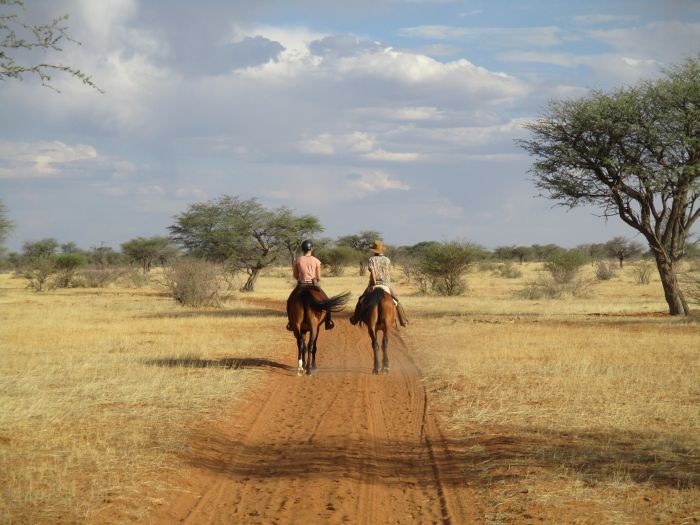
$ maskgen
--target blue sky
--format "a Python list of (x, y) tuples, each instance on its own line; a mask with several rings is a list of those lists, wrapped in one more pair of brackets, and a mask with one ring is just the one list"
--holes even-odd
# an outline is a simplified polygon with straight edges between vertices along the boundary
[(67, 77), (54, 77), (55, 93), (28, 76), (23, 82), (8, 80), (0, 83), (0, 194), (16, 227), (6, 246), (17, 251), (24, 241), (50, 237), (86, 248), (102, 244), (114, 247), (136, 236), (164, 235), (176, 216), (191, 204), (226, 194), (257, 198), (268, 207), (284, 206), (319, 216), (329, 238), (369, 229), (380, 230), (387, 244), (411, 244), (426, 240), (469, 240), (490, 247), (509, 244), (555, 243), (568, 246), (635, 234), (618, 220), (603, 221), (592, 208), (567, 211), (537, 196), (527, 173), (532, 160), (512, 142), (525, 136), (522, 125), (537, 116), (549, 99), (584, 96), (591, 89), (610, 89), (660, 75), (662, 68), (700, 51), (700, 1), (465, 1), (451, 0), (264, 1), (26, 0), (25, 18), (37, 22), (68, 13), (70, 34), (83, 45), (65, 43), (59, 59), (84, 70), (106, 91), (103, 95)]

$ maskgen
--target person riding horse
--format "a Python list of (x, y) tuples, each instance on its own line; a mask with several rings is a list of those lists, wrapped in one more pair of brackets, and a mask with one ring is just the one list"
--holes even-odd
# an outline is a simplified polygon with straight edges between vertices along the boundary
[[(324, 299), (328, 299), (327, 295), (323, 291), (318, 284), (321, 279), (321, 262), (312, 254), (314, 246), (311, 240), (304, 240), (301, 244), (301, 248), (303, 255), (296, 258), (293, 263), (293, 276), (297, 283), (288, 300), (288, 304), (296, 292), (303, 288), (310, 287), (314, 287), (319, 290)], [(334, 324), (331, 318), (331, 312), (328, 310), (325, 320), (325, 327), (328, 331), (333, 328)], [(288, 324), (286, 328), (292, 332), (292, 327)]]
[(385, 248), (380, 240), (376, 240), (370, 249), (375, 255), (369, 258), (368, 268), (370, 274), (368, 286), (358, 300), (353, 316), (349, 320), (354, 326), (360, 321), (362, 310), (362, 306), (366, 297), (371, 293), (375, 286), (382, 286), (388, 290), (395, 302), (400, 324), (405, 327), (408, 323), (403, 306), (399, 303), (398, 298), (390, 288), (390, 274), (391, 262), (389, 258), (384, 255)]

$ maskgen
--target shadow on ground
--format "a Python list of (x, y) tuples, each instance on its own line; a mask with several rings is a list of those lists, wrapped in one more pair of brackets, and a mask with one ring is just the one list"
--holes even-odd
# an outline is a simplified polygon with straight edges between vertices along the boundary
[(268, 443), (252, 445), (238, 442), (220, 434), (205, 433), (197, 441), (205, 445), (193, 449), (183, 459), (193, 466), (247, 479), (266, 478), (312, 479), (345, 477), (358, 480), (370, 478), (387, 485), (406, 482), (435, 483), (436, 464), (439, 471), (440, 483), (447, 485), (466, 485), (478, 488), (501, 481), (528, 481), (534, 470), (560, 476), (563, 469), (572, 470), (587, 484), (607, 483), (619, 478), (622, 471), (632, 483), (683, 490), (691, 489), (700, 483), (700, 460), (688, 450), (678, 450), (660, 456), (655, 449), (637, 444), (653, 442), (653, 436), (618, 435), (605, 433), (570, 434), (555, 437), (529, 434), (497, 435), (493, 434), (451, 440), (428, 447), (425, 441), (405, 442), (388, 440), (369, 446), (359, 438), (296, 441), (270, 436)]
[(261, 368), (268, 368), (279, 369), (287, 371), (296, 369), (281, 363), (267, 359), (255, 358), (235, 358), (205, 359), (184, 356), (175, 358), (166, 358), (145, 360), (144, 364), (151, 366), (178, 368), (217, 368), (238, 369)]
[(169, 318), (176, 319), (181, 319), (207, 317), (218, 318), (274, 317), (275, 318), (287, 318), (286, 312), (268, 308), (239, 308), (237, 309), (197, 310), (199, 311), (186, 310), (179, 312), (161, 312), (149, 314), (142, 317), (153, 319), (165, 319)]

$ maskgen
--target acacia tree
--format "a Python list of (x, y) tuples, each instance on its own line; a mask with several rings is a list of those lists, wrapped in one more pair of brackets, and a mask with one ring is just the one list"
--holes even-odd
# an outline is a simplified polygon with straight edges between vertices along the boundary
[(121, 244), (122, 252), (133, 262), (138, 262), (142, 266), (144, 274), (149, 272), (154, 261), (159, 261), (163, 262), (174, 255), (174, 252), (167, 237), (157, 236), (147, 238), (139, 237)]
[(87, 74), (74, 67), (61, 63), (35, 62), (18, 62), (20, 56), (24, 59), (29, 60), (33, 51), (64, 51), (60, 46), (64, 40), (79, 45), (81, 44), (68, 35), (68, 28), (64, 24), (69, 15), (64, 15), (45, 24), (30, 24), (23, 19), (24, 2), (20, 0), (0, 0), (0, 80), (13, 79), (21, 80), (25, 74), (38, 76), (42, 84), (57, 91), (51, 84), (51, 75), (53, 71), (65, 73), (78, 79), (84, 84), (103, 92), (92, 80)]
[(623, 268), (623, 264), (625, 260), (638, 255), (642, 253), (644, 247), (639, 243), (627, 239), (624, 237), (615, 237), (604, 244), (605, 250), (609, 256), (617, 258), (620, 268)]
[(205, 258), (212, 261), (232, 264), (234, 268), (246, 271), (248, 278), (241, 291), (253, 291), (258, 277), (261, 271), (275, 262), (288, 247), (297, 244), (299, 239), (308, 232), (308, 225), (313, 223), (319, 226), (318, 219), (311, 221), (307, 219), (311, 216), (296, 217), (287, 209), (268, 210), (255, 199), (243, 200), (236, 196), (223, 196), (215, 200), (191, 205), (187, 211), (176, 217), (176, 223), (169, 227), (172, 239), (192, 255)]
[(644, 236), (655, 258), (670, 315), (688, 315), (689, 308), (677, 281), (677, 264), (684, 254), (688, 237), (700, 211), (696, 206), (700, 190), (700, 56), (667, 69), (663, 77), (607, 93), (597, 91), (581, 99), (552, 101), (542, 117), (526, 126), (532, 134), (532, 139), (518, 141), (519, 145), (537, 158), (531, 169), (536, 186), (548, 197), (570, 207), (585, 204), (597, 205), (606, 217), (617, 216)]
[(359, 234), (344, 236), (337, 239), (336, 244), (339, 247), (348, 247), (356, 251), (359, 257), (359, 273), (361, 276), (365, 274), (366, 270), (366, 254), (368, 249), (373, 245), (374, 241), (382, 238), (379, 232), (372, 230), (366, 230), (359, 233)]

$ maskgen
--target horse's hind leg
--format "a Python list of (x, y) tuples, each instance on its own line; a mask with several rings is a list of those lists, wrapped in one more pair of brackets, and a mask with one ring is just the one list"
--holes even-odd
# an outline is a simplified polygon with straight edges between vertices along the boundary
[(378, 355), (379, 351), (379, 345), (376, 332), (370, 331), (370, 335), (372, 342), (373, 353), (374, 359), (373, 374), (379, 374), (379, 359)]
[(389, 341), (387, 330), (385, 330), (383, 334), (382, 341), (382, 350), (383, 356), (382, 367), (381, 371), (385, 373), (389, 372), (388, 344), (388, 339)]
[(306, 346), (304, 338), (302, 334), (297, 335), (298, 357), (298, 363), (297, 374), (300, 375), (304, 372), (304, 362), (306, 351)]
[(315, 346), (316, 340), (318, 336), (318, 332), (312, 328), (311, 332), (310, 332), (305, 365), (305, 371), (307, 375), (311, 375), (312, 365), (312, 360), (315, 364), (315, 353), (316, 349)]

